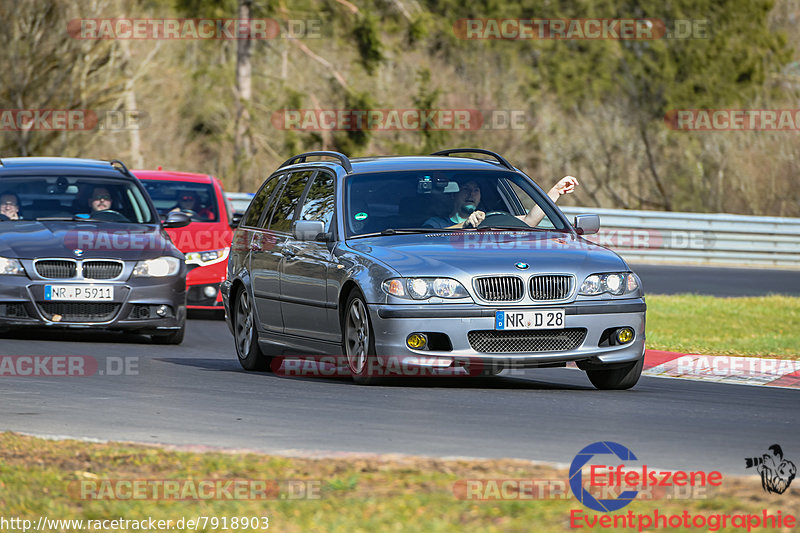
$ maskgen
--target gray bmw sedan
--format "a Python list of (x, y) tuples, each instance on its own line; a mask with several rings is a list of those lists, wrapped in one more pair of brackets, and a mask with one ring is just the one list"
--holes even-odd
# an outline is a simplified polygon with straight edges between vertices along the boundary
[(570, 222), (534, 181), (496, 153), (478, 149), (457, 149), (426, 156), (349, 159), (338, 152), (309, 152), (289, 159), (262, 183), (234, 235), (226, 280), (222, 285), (223, 301), (240, 363), (246, 369), (278, 369), (286, 357), (332, 356), (359, 383), (371, 383), (400, 369), (464, 370), (466, 374), (493, 374), (507, 368), (556, 367), (573, 361), (598, 389), (626, 389), (635, 385), (642, 371), (645, 341), (645, 302), (640, 280), (617, 254), (582, 238), (599, 230), (599, 216), (582, 214)]
[(164, 227), (184, 227), (191, 221), (187, 215), (175, 212), (162, 222), (142, 184), (121, 162), (65, 158), (20, 157), (0, 159), (0, 327), (0, 331), (23, 328), (118, 330), (149, 334), (155, 343), (180, 344), (184, 336), (186, 317), (186, 268), (183, 255), (170, 240)]

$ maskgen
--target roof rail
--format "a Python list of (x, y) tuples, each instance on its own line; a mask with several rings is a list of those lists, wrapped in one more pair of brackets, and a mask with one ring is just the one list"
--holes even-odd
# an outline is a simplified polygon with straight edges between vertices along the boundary
[(133, 177), (133, 175), (122, 161), (115, 159), (110, 161), (111, 166), (118, 170), (124, 174)]
[(291, 158), (281, 164), (279, 168), (296, 163), (305, 163), (308, 156), (325, 156), (334, 158), (338, 160), (348, 174), (352, 172), (352, 166), (348, 157), (341, 153), (333, 151), (314, 151), (312, 152), (306, 152)]
[(448, 156), (452, 154), (463, 153), (477, 153), (491, 156), (497, 160), (501, 165), (511, 170), (516, 170), (505, 158), (494, 152), (482, 149), (466, 148), (461, 148), (459, 149), (452, 149), (440, 151), (430, 154), (434, 156)]

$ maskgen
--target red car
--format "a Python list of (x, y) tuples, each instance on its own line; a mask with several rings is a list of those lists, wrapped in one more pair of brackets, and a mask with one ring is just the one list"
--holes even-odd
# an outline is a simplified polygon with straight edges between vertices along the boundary
[(184, 255), (188, 271), (186, 278), (188, 309), (223, 310), (219, 285), (226, 277), (227, 262), (232, 238), (233, 210), (228, 204), (219, 180), (209, 175), (181, 172), (165, 171), (159, 170), (133, 170), (148, 192), (162, 218), (172, 211), (181, 211), (190, 215), (192, 223), (182, 228), (167, 229), (172, 241)]

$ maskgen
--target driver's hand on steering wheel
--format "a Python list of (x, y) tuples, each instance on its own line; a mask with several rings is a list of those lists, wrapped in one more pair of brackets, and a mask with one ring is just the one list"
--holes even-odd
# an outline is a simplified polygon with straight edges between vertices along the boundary
[(472, 227), (473, 228), (477, 228), (480, 223), (485, 219), (485, 212), (477, 210), (472, 213), (464, 223), (463, 227), (466, 228)]

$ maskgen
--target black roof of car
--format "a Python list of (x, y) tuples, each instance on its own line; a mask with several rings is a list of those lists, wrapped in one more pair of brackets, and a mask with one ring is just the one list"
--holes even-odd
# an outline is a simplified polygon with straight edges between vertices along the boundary
[(11, 157), (0, 159), (0, 176), (7, 173), (22, 174), (36, 173), (59, 174), (66, 172), (79, 172), (110, 176), (121, 175), (127, 178), (136, 178), (120, 160), (105, 161), (93, 159), (58, 157)]
[[(313, 165), (319, 165), (342, 168), (348, 174), (375, 172), (418, 170), (498, 170), (519, 171), (499, 154), (481, 149), (453, 149), (422, 156), (390, 156), (350, 158), (338, 152), (307, 152), (293, 157), (282, 164), (280, 168)], [(448, 157), (452, 154), (469, 154), (467, 153), (485, 155), (490, 158), (458, 157)], [(307, 157), (327, 157), (335, 160), (308, 161)]]

